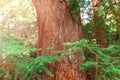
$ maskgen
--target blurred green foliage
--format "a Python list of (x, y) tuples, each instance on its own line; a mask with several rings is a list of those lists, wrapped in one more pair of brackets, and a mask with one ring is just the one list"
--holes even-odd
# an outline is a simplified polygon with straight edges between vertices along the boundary
[[(0, 30), (1, 28), (0, 37), (0, 53), (1, 57), (0, 70), (0, 78), (1, 80), (5, 78), (6, 77), (10, 79), (11, 80), (16, 80), (18, 79), (23, 80), (27, 80), (40, 79), (41, 75), (39, 74), (44, 71), (49, 75), (51, 76), (51, 77), (55, 75), (51, 73), (47, 67), (47, 65), (49, 65), (54, 61), (59, 60), (65, 56), (68, 56), (70, 60), (74, 63), (74, 56), (77, 52), (81, 52), (83, 56), (81, 56), (84, 61), (84, 62), (81, 66), (80, 64), (80, 69), (84, 70), (85, 71), (90, 70), (90, 74), (93, 79), (94, 80), (119, 80), (120, 74), (120, 69), (119, 65), (120, 61), (120, 41), (119, 37), (120, 33), (120, 27), (119, 29), (120, 23), (120, 11), (119, 13), (120, 7), (120, 1), (118, 0), (105, 0), (101, 1), (101, 5), (99, 6), (99, 10), (97, 14), (100, 18), (101, 16), (102, 20), (98, 21), (98, 26), (103, 26), (103, 30), (105, 30), (107, 34), (105, 37), (108, 41), (109, 42), (107, 46), (108, 47), (103, 48), (99, 47), (94, 36), (95, 35), (93, 26), (94, 26), (93, 22), (94, 16), (94, 14), (92, 10), (93, 9), (91, 0), (68, 0), (71, 4), (70, 9), (71, 9), (71, 13), (74, 19), (78, 22), (78, 15), (79, 9), (81, 13), (81, 18), (83, 25), (83, 27), (84, 39), (74, 42), (69, 42), (62, 44), (65, 46), (69, 47), (67, 50), (55, 51), (56, 54), (50, 55), (44, 55), (37, 57), (36, 56), (36, 52), (41, 49), (36, 48), (37, 33), (37, 29), (35, 28), (36, 24), (36, 17), (34, 9), (31, 1), (25, 0), (14, 0), (8, 1), (10, 0), (4, 0), (6, 1), (1, 0), (0, 3), (0, 16), (2, 16), (0, 19)], [(53, 49), (52, 45), (45, 50), (49, 50)], [(82, 15), (84, 14), (89, 18), (84, 18)], [(12, 67), (12, 69), (10, 69), (6, 66)], [(97, 27), (98, 31), (100, 29)]]

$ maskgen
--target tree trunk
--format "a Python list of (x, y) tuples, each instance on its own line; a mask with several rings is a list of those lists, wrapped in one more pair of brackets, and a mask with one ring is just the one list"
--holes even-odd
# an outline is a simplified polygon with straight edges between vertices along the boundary
[(120, 38), (120, 27), (118, 27), (116, 32), (117, 32), (115, 41), (116, 40), (118, 40), (119, 42)]
[[(102, 16), (98, 16), (98, 12), (101, 1), (102, 0), (92, 0), (93, 7), (94, 19), (93, 24), (94, 28), (94, 32), (95, 38), (97, 42), (97, 44), (101, 47), (107, 47), (108, 43), (108, 41), (105, 37), (106, 35), (106, 31), (104, 29), (104, 24)], [(101, 23), (102, 23), (102, 24), (101, 25)]]
[[(104, 21), (103, 17), (98, 15), (99, 8), (101, 3), (101, 0), (92, 0), (93, 10), (94, 17), (93, 22), (94, 34), (96, 41), (100, 48), (101, 47), (104, 48), (102, 47), (107, 47), (108, 45), (108, 41), (106, 37), (107, 34), (104, 27), (105, 27), (104, 22)], [(100, 69), (97, 68), (93, 71), (95, 71), (94, 74), (94, 76), (98, 76), (99, 75), (100, 76), (101, 74), (101, 76), (104, 74), (100, 73)], [(100, 59), (98, 57), (94, 57), (98, 63), (99, 61), (100, 63)], [(96, 77), (94, 79), (96, 80)]]
[[(62, 50), (67, 49), (66, 47), (62, 46), (63, 43), (68, 42), (78, 41), (83, 38), (82, 37), (81, 24), (80, 22), (78, 23), (74, 21), (71, 15), (69, 8), (68, 2), (64, 0), (33, 0), (34, 5), (36, 9), (38, 22), (38, 34), (39, 32), (38, 47), (43, 49), (42, 50), (41, 52), (38, 52), (37, 56), (41, 55), (45, 53), (49, 55), (50, 54), (52, 54), (54, 50)], [(79, 68), (81, 66), (79, 66), (82, 62), (81, 56), (80, 52), (78, 55), (78, 52), (75, 56), (75, 62), (73, 65), (70, 61), (68, 57), (66, 57), (61, 60), (56, 62), (49, 66), (49, 68), (52, 72), (54, 75), (54, 77), (49, 77), (47, 74), (43, 73), (42, 76), (42, 80), (85, 80), (85, 75), (83, 73), (85, 72), (80, 71)], [(47, 53), (46, 48), (49, 46), (53, 46), (54, 48), (55, 49), (48, 52)]]

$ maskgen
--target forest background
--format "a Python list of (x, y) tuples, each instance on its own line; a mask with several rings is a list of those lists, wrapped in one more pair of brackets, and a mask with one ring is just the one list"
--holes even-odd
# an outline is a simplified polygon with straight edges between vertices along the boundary
[(0, 61), (0, 80), (120, 80), (120, 69), (119, 65), (120, 61), (120, 21), (120, 1), (118, 0), (59, 0), (51, 0), (47, 1), (41, 0), (42, 1), (36, 0), (1, 0), (0, 3)]

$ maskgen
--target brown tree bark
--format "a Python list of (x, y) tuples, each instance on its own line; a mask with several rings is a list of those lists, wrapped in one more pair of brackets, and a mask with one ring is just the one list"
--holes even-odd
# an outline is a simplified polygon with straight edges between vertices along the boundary
[(98, 16), (98, 12), (101, 1), (102, 0), (92, 0), (93, 8), (94, 18), (93, 22), (94, 30), (95, 40), (96, 38), (97, 44), (101, 47), (107, 47), (108, 43), (108, 41), (105, 37), (106, 35), (106, 31), (104, 29), (104, 23), (101, 24), (101, 23), (103, 20), (104, 19), (100, 16)]
[[(38, 46), (38, 47), (43, 49), (42, 50), (41, 52), (38, 52), (37, 56), (44, 54), (46, 52), (46, 48), (49, 46), (53, 46), (54, 48), (55, 49), (50, 51), (46, 54), (52, 54), (54, 50), (63, 50), (68, 48), (65, 47), (61, 45), (66, 42), (80, 41), (78, 40), (82, 39), (82, 32), (81, 28), (82, 28), (81, 24), (74, 21), (71, 15), (69, 7), (69, 3), (65, 0), (33, 0), (34, 5), (36, 9), (38, 22), (38, 35), (39, 33)], [(85, 80), (85, 75), (83, 73), (85, 72), (81, 72), (79, 69), (80, 66), (79, 66), (82, 62), (81, 56), (80, 52), (78, 55), (78, 52), (75, 56), (75, 62), (73, 65), (70, 61), (68, 57), (66, 57), (61, 60), (56, 62), (49, 66), (49, 68), (52, 72), (54, 75), (54, 77), (51, 77), (44, 73), (42, 75), (42, 80)]]
[[(98, 15), (99, 8), (101, 3), (101, 0), (92, 0), (93, 12), (94, 16), (93, 23), (94, 35), (94, 39), (95, 37), (97, 44), (100, 46), (98, 47), (103, 47), (101, 48), (106, 47), (108, 46), (108, 41), (106, 37), (107, 34), (104, 28), (105, 25), (104, 24), (103, 17)], [(94, 69), (93, 70), (95, 71), (92, 71), (94, 75), (94, 76), (92, 74), (92, 78), (94, 78), (90, 80), (93, 80), (97, 77), (93, 77), (96, 76), (100, 75), (98, 76), (102, 75), (101, 76), (104, 74), (100, 73), (100, 69), (96, 68)], [(100, 62), (100, 59), (97, 57), (92, 57), (98, 62)], [(89, 70), (91, 71), (91, 70), (93, 69)]]
[(120, 40), (120, 27), (118, 27), (116, 33), (117, 31), (116, 37), (115, 35), (116, 39), (114, 40)]

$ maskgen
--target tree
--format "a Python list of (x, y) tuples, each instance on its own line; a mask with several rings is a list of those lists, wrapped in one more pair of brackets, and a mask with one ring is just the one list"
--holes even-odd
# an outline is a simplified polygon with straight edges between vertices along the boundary
[[(41, 55), (46, 53), (47, 55), (52, 54), (56, 50), (64, 50), (68, 48), (61, 45), (66, 42), (80, 41), (78, 40), (82, 39), (82, 27), (80, 21), (78, 22), (75, 21), (71, 15), (70, 10), (70, 3), (68, 1), (64, 0), (33, 0), (33, 3), (36, 9), (37, 14), (38, 26), (38, 47), (43, 49), (41, 51), (37, 53), (37, 56)], [(80, 71), (79, 68), (81, 66), (78, 66), (82, 63), (81, 54), (77, 53), (75, 56), (75, 62), (73, 65), (68, 57), (63, 58), (61, 61), (58, 61), (49, 66), (49, 68), (52, 72), (54, 75), (54, 77), (50, 77), (44, 73), (42, 75), (42, 79), (45, 80), (79, 80), (85, 80), (85, 75), (83, 73), (85, 72)], [(46, 48), (49, 46), (53, 46), (54, 48), (53, 50), (47, 51), (46, 52)]]
[(95, 38), (100, 47), (107, 47), (108, 43), (107, 45), (108, 42), (106, 38), (105, 39), (106, 33), (104, 25), (104, 18), (103, 20), (102, 16), (98, 15), (99, 7), (100, 9), (101, 0), (93, 0), (92, 2), (93, 6), (94, 20), (93, 19), (94, 32)]

